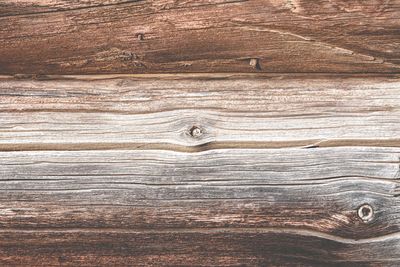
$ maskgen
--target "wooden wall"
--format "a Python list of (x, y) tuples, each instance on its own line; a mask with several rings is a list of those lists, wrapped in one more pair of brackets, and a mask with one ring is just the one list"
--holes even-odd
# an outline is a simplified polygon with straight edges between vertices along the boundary
[(400, 1), (372, 0), (363, 1), (321, 0), (262, 1), (258, 0), (164, 0), (144, 1), (0, 0), (0, 266), (373, 266), (400, 266)]

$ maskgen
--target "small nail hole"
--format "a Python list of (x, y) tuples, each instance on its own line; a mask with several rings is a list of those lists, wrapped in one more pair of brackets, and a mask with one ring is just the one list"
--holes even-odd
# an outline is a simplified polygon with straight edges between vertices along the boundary
[(257, 70), (261, 70), (260, 60), (257, 58), (252, 58), (251, 60), (250, 58), (250, 63), (249, 63), (251, 67)]
[(139, 33), (137, 34), (136, 35), (137, 39), (140, 41), (144, 40), (144, 34), (143, 33)]
[(373, 219), (374, 213), (373, 209), (370, 205), (366, 204), (364, 204), (358, 208), (358, 214), (359, 218), (365, 222), (371, 221)]
[(190, 135), (195, 138), (197, 138), (201, 137), (203, 133), (202, 129), (196, 126), (193, 126), (189, 131)]

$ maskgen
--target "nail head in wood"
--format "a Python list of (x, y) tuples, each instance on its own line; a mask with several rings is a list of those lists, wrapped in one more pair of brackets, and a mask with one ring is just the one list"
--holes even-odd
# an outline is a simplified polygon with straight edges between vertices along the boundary
[(368, 222), (372, 220), (374, 216), (374, 211), (372, 207), (368, 204), (364, 204), (358, 208), (358, 212), (357, 213), (359, 218), (364, 222)]

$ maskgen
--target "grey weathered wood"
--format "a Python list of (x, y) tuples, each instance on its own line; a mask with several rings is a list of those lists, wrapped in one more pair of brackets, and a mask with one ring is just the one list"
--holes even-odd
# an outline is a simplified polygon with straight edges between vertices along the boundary
[[(261, 76), (257, 78), (226, 75), (185, 77), (177, 75), (166, 75), (154, 80), (152, 76), (137, 76), (102, 80), (84, 79), (37, 81), (4, 78), (0, 85), (0, 150), (133, 148), (172, 149), (184, 151), (195, 151), (209, 148), (245, 146), (250, 147), (265, 147), (355, 145), (371, 145), (398, 146), (400, 135), (400, 83), (397, 76), (348, 78), (344, 76), (318, 77), (297, 76), (290, 78), (283, 76)], [(194, 138), (189, 131), (193, 126), (199, 127), (203, 134)]]
[[(298, 148), (276, 149), (224, 149), (193, 153), (160, 150), (64, 151), (25, 151), (0, 153), (0, 226), (0, 262), (4, 264), (39, 263), (41, 258), (50, 264), (64, 263), (74, 264), (80, 261), (92, 264), (173, 264), (194, 264), (217, 265), (223, 254), (228, 256), (220, 264), (243, 264), (250, 256), (252, 264), (282, 264), (329, 265), (342, 262), (356, 264), (391, 265), (399, 262), (400, 226), (399, 148), (338, 147), (305, 149)], [(370, 222), (364, 222), (357, 217), (357, 208), (366, 202), (374, 208), (374, 219)], [(15, 255), (17, 250), (23, 256)]]
[[(398, 232), (400, 225), (400, 208), (399, 188), (400, 170), (400, 148), (362, 148), (344, 147), (340, 148), (296, 149), (224, 149), (195, 153), (189, 153), (160, 150), (71, 151), (0, 152), (1, 187), (0, 192), (1, 207), (0, 211), (2, 228), (13, 228), (70, 227), (164, 228), (177, 227), (287, 227), (313, 230), (350, 238), (365, 238)], [(365, 225), (357, 219), (356, 211), (363, 203), (368, 203), (375, 208), (376, 217), (372, 223)], [(43, 210), (49, 204), (51, 209)]]

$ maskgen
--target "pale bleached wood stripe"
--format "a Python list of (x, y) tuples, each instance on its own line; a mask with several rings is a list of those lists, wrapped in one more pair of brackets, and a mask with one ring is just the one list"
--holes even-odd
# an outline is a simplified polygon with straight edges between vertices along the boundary
[[(169, 76), (158, 80), (136, 77), (99, 80), (60, 80), (40, 81), (4, 79), (0, 84), (0, 149), (5, 150), (39, 149), (42, 143), (44, 149), (76, 149), (81, 145), (81, 149), (137, 147), (185, 150), (185, 147), (204, 146), (211, 148), (246, 146), (275, 147), (321, 145), (375, 145), (398, 146), (400, 136), (400, 81), (395, 77), (367, 78), (363, 77), (341, 79), (339, 75), (332, 79), (324, 78), (310, 79), (299, 77), (280, 80), (279, 76), (254, 79), (230, 76), (210, 80)], [(193, 126), (199, 127), (204, 134), (194, 139), (189, 133)]]
[(99, 112), (126, 113), (130, 114), (158, 112), (179, 109), (209, 109), (225, 111), (265, 112), (277, 116), (328, 114), (336, 112), (343, 113), (368, 113), (398, 109), (399, 105), (400, 78), (396, 75), (379, 77), (380, 76), (351, 75), (329, 75), (321, 76), (309, 74), (278, 75), (210, 74), (186, 74), (182, 75), (141, 75), (107, 76), (96, 75), (82, 76), (51, 76), (42, 80), (25, 80), (13, 79), (6, 76), (0, 79), (0, 111), (40, 111)]
[[(0, 132), (0, 145), (17, 144), (38, 144), (42, 143), (57, 144), (70, 144), (83, 143), (96, 145), (96, 143), (167, 144), (182, 146), (198, 146), (209, 143), (262, 142), (275, 143), (292, 142), (310, 140), (307, 145), (317, 145), (321, 142), (333, 140), (345, 140), (354, 139), (369, 140), (374, 139), (386, 141), (400, 138), (400, 112), (375, 112), (371, 114), (361, 114), (353, 115), (343, 114), (284, 117), (270, 117), (264, 113), (232, 113), (206, 110), (178, 110), (144, 114), (129, 115), (105, 113), (34, 112), (28, 113), (9, 112), (0, 114), (1, 121)], [(203, 134), (199, 137), (194, 137), (189, 134), (192, 127), (199, 127)]]
[[(5, 228), (31, 229), (51, 227), (110, 228), (140, 229), (144, 228), (207, 227), (286, 227), (303, 228), (350, 238), (369, 238), (397, 232), (400, 228), (399, 148), (341, 147), (335, 148), (301, 149), (222, 149), (196, 153), (187, 153), (159, 150), (56, 151), (0, 152), (0, 170), (2, 174), (0, 180), (0, 225)], [(367, 203), (373, 207), (375, 216), (372, 222), (365, 223), (356, 216), (358, 207)]]

